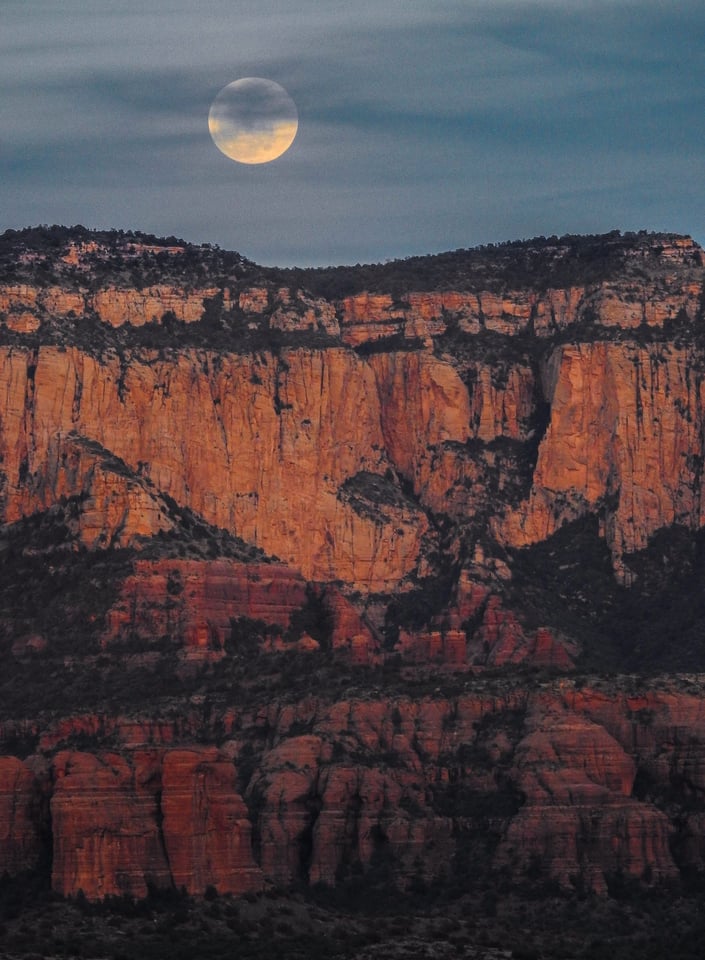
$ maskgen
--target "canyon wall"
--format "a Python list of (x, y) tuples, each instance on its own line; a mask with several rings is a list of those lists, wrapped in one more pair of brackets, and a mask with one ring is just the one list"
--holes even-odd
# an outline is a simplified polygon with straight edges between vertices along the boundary
[[(237, 315), (244, 331), (286, 331), (301, 343), (241, 352), (233, 332), (233, 350), (170, 349), (166, 326), (158, 349), (95, 349), (47, 343), (3, 348), (0, 358), (2, 486), (0, 506), (5, 522), (47, 507), (59, 496), (87, 495), (93, 510), (84, 539), (104, 542), (153, 533), (170, 524), (153, 493), (165, 495), (301, 570), (306, 579), (344, 582), (368, 592), (390, 591), (419, 569), (433, 539), (429, 514), (480, 522), (504, 547), (543, 541), (565, 522), (588, 513), (598, 514), (620, 579), (631, 576), (623, 556), (643, 548), (652, 532), (676, 522), (697, 530), (702, 524), (703, 351), (692, 339), (664, 334), (669, 323), (696, 330), (704, 274), (702, 251), (687, 238), (672, 238), (632, 250), (623, 278), (546, 291), (410, 293), (401, 299), (365, 293), (331, 303), (291, 288), (230, 281), (229, 285), (118, 287), (89, 285), (85, 269), (73, 286), (12, 284), (0, 288), (0, 320), (13, 331), (59, 330), (74, 316), (90, 317), (99, 326), (131, 328), (170, 322), (196, 328), (214, 308), (221, 327)], [(135, 476), (128, 482), (77, 456), (76, 440), (95, 444), (124, 463)], [(346, 483), (367, 474), (386, 479), (387, 487), (368, 490), (349, 498)], [(495, 340), (469, 358), (468, 347), (490, 334)], [(311, 330), (327, 338), (324, 346), (306, 346)], [(580, 332), (572, 343), (552, 343), (572, 328)], [(116, 504), (136, 525), (115, 521)], [(355, 352), (346, 345), (375, 345), (373, 353)], [(655, 329), (657, 342), (642, 342)]]
[[(627, 343), (579, 344), (554, 348), (540, 372), (550, 414), (532, 475), (523, 477), (516, 459), (529, 456), (536, 375), (524, 363), (510, 369), (505, 385), (492, 385), (492, 367), (473, 364), (465, 380), (450, 362), (421, 352), (382, 353), (365, 361), (346, 349), (288, 350), (280, 355), (220, 356), (188, 350), (171, 360), (136, 358), (125, 368), (117, 359), (99, 360), (74, 348), (0, 349), (3, 418), (0, 439), (3, 462), (1, 508), (8, 523), (72, 494), (88, 497), (82, 524), (88, 544), (153, 534), (171, 525), (158, 495), (165, 495), (301, 570), (306, 579), (343, 582), (372, 593), (395, 588), (421, 561), (427, 536), (433, 538), (429, 514), (486, 521), (500, 545), (519, 546), (548, 538), (565, 522), (588, 513), (599, 515), (618, 575), (625, 577), (624, 555), (642, 549), (656, 529), (678, 523), (696, 531), (703, 525), (704, 396), (701, 353), (690, 346)], [(86, 449), (86, 440), (117, 458), (135, 475), (129, 480)], [(382, 485), (349, 497), (346, 482), (371, 475)], [(514, 441), (514, 448), (491, 447), (499, 440)]]
[[(90, 718), (66, 719), (43, 739), (44, 751), (53, 743), (52, 757), (1, 760), (0, 833), (4, 865), (11, 872), (37, 865), (44, 843), (52, 846), (52, 884), (62, 894), (145, 896), (148, 887), (176, 886), (200, 896), (208, 886), (235, 894), (299, 882), (336, 884), (355, 863), (367, 871), (384, 862), (403, 887), (420, 874), (427, 883), (453, 883), (470, 873), (510, 865), (517, 878), (537, 872), (567, 889), (583, 888), (603, 892), (616, 875), (652, 882), (676, 877), (680, 868), (702, 869), (705, 852), (697, 803), (685, 817), (674, 813), (679, 790), (693, 799), (705, 792), (705, 749), (702, 680), (671, 682), (657, 691), (617, 690), (562, 681), (531, 690), (483, 687), (451, 698), (398, 696), (333, 702), (314, 696), (288, 704), (272, 703), (251, 713), (232, 707), (217, 718), (222, 740), (218, 748), (192, 742), (202, 720), (195, 702), (186, 706), (178, 727), (134, 718), (100, 718), (101, 737), (109, 736), (113, 748), (88, 750)], [(62, 747), (81, 734), (83, 749)]]
[[(365, 872), (399, 884), (467, 888), (475, 874), (605, 894), (619, 877), (650, 885), (705, 871), (705, 779), (702, 675), (640, 676), (641, 650), (658, 663), (703, 664), (700, 567), (705, 449), (704, 254), (688, 237), (549, 241), (454, 258), (456, 288), (442, 271), (428, 289), (393, 265), (389, 288), (360, 289), (346, 277), (268, 270), (209, 249), (102, 238), (53, 251), (21, 249), (0, 281), (0, 754), (0, 872), (44, 871), (60, 895), (143, 897), (155, 887), (238, 894), (297, 883), (336, 885)], [(685, 619), (682, 660), (654, 648), (634, 596)], [(611, 666), (637, 663), (629, 677)]]

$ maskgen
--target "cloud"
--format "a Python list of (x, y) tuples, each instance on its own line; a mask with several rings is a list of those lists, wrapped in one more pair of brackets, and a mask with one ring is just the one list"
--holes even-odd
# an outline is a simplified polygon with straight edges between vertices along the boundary
[[(6, 226), (53, 220), (139, 228), (217, 242), (268, 262), (326, 262), (377, 259), (540, 233), (659, 226), (693, 232), (703, 220), (705, 201), (698, 193), (705, 140), (705, 76), (700, 39), (705, 33), (705, 7), (697, 0), (489, 0), (359, 0), (358, 4), (306, 0), (158, 0), (86, 5), (85, 0), (66, 0), (61, 4), (4, 1), (0, 50), (0, 177)], [(289, 90), (299, 109), (299, 134), (278, 164), (240, 168), (224, 160), (209, 139), (207, 120), (210, 104), (222, 86), (241, 76), (268, 76)]]

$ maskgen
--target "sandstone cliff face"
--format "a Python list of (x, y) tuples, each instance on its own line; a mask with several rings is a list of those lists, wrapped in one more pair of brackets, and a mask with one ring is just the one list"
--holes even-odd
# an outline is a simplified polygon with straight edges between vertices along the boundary
[(53, 884), (58, 893), (69, 895), (82, 889), (87, 897), (94, 899), (131, 893), (137, 897), (146, 895), (149, 882), (159, 886), (167, 886), (170, 880), (163, 849), (160, 843), (152, 766), (149, 754), (138, 754), (128, 759), (117, 754), (98, 755), (60, 752), (55, 759), (54, 769), (55, 789), (51, 802), (53, 849)]
[(112, 754), (58, 753), (54, 762), (51, 806), (53, 838), (53, 884), (58, 893), (74, 895), (81, 889), (90, 900), (113, 895), (146, 896), (150, 884), (159, 889), (174, 884), (200, 896), (210, 884), (221, 892), (240, 893), (261, 887), (261, 873), (253, 861), (250, 841), (251, 829), (245, 806), (235, 787), (235, 768), (214, 749), (193, 747), (188, 750), (174, 750), (164, 755), (157, 751), (137, 751), (128, 757)]
[[(229, 355), (183, 350), (173, 357), (145, 352), (121, 359), (108, 353), (100, 359), (73, 348), (4, 351), (0, 381), (3, 385), (4, 518), (9, 521), (50, 504), (56, 496), (76, 494), (93, 498), (94, 514), (82, 513), (85, 543), (127, 542), (169, 526), (156, 493), (166, 495), (299, 568), (306, 578), (343, 581), (370, 592), (391, 590), (419, 566), (429, 511), (488, 524), (501, 545), (519, 546), (547, 538), (565, 521), (590, 512), (599, 513), (619, 578), (630, 580), (623, 556), (642, 548), (655, 530), (676, 522), (697, 530), (702, 524), (700, 348), (668, 342), (642, 345), (622, 339), (627, 331), (695, 321), (702, 284), (702, 253), (689, 240), (675, 238), (656, 246), (637, 246), (625, 278), (544, 291), (410, 293), (401, 300), (382, 294), (349, 296), (338, 306), (289, 288), (236, 284), (188, 289), (163, 284), (134, 289), (106, 285), (96, 290), (7, 284), (0, 297), (0, 311), (17, 332), (46, 319), (93, 312), (108, 326), (140, 326), (168, 315), (185, 324), (196, 325), (217, 298), (226, 318), (236, 308), (251, 318), (251, 325), (302, 335), (313, 330), (354, 345), (390, 332), (420, 338), (429, 349), (374, 353), (366, 359), (338, 347)], [(620, 339), (545, 347), (542, 359), (461, 361), (448, 350), (435, 357), (429, 348), (454, 324), (470, 338), (486, 332), (502, 337), (532, 336), (537, 344), (572, 326), (584, 330), (586, 325), (620, 332)], [(339, 495), (345, 482), (360, 473), (384, 474), (389, 470), (412, 489), (415, 499), (364, 511)], [(101, 446), (154, 486), (154, 491), (115, 475), (86, 478), (90, 466), (74, 467), (75, 446), (65, 447), (72, 434)]]
[[(599, 647), (599, 616), (617, 602), (605, 586), (590, 610), (591, 582), (577, 593), (593, 632), (572, 629), (519, 573), (525, 546), (544, 544), (559, 602), (580, 561), (560, 555), (560, 530), (573, 519), (592, 517), (620, 585), (633, 585), (639, 551), (671, 524), (686, 534), (697, 567), (697, 536), (702, 529), (705, 405), (701, 340), (704, 256), (686, 237), (623, 244), (621, 267), (564, 263), (550, 244), (540, 248), (546, 273), (523, 285), (524, 259), (483, 279), (470, 261), (459, 289), (370, 290), (326, 298), (293, 279), (183, 248), (123, 242), (118, 276), (105, 266), (100, 242), (69, 246), (44, 282), (28, 282), (38, 253), (26, 251), (0, 291), (0, 644), (8, 679), (0, 684), (16, 704), (15, 682), (36, 684), (35, 702), (0, 717), (0, 868), (13, 876), (51, 862), (52, 887), (61, 894), (144, 896), (151, 887), (239, 894), (297, 882), (335, 884), (351, 873), (385, 871), (403, 888), (414, 881), (464, 883), (473, 871), (501, 871), (604, 894), (615, 876), (650, 884), (705, 869), (705, 755), (702, 676), (663, 680), (569, 678), (585, 661), (585, 636)], [(664, 553), (658, 582), (684, 574)], [(699, 634), (687, 636), (697, 661)]]
[(37, 288), (26, 285), (10, 285), (0, 289), (0, 309), (6, 316), (6, 324), (12, 329), (19, 330), (21, 321), (37, 330), (42, 320), (64, 318), (70, 315), (81, 316), (87, 313), (94, 313), (100, 321), (114, 327), (124, 325), (139, 326), (153, 322), (161, 322), (168, 312), (181, 322), (192, 323), (201, 319), (204, 312), (204, 300), (214, 297), (218, 292), (217, 288), (206, 288), (189, 292), (170, 286), (159, 285), (141, 290), (113, 287), (107, 287), (93, 293), (83, 290), (73, 290), (58, 286)]
[(140, 640), (145, 649), (168, 638), (181, 642), (186, 652), (193, 656), (221, 655), (231, 638), (233, 621), (243, 616), (285, 629), (289, 626), (292, 613), (304, 605), (306, 598), (306, 581), (296, 572), (279, 564), (240, 563), (226, 559), (207, 561), (181, 560), (176, 558), (168, 561), (137, 560), (132, 575), (122, 583), (119, 599), (107, 614), (107, 627), (102, 639), (105, 649), (115, 642)]
[[(547, 337), (572, 326), (587, 322), (610, 328), (633, 329), (643, 325), (657, 328), (681, 315), (693, 320), (698, 313), (702, 288), (703, 253), (690, 238), (677, 238), (672, 241), (632, 252), (632, 268), (623, 279), (540, 291), (515, 289), (500, 294), (487, 290), (470, 293), (452, 291), (412, 293), (396, 299), (390, 295), (364, 293), (343, 299), (341, 306), (341, 328), (344, 341), (354, 345), (394, 335), (428, 340), (443, 333), (450, 324), (456, 324), (464, 332), (477, 335), (481, 330), (511, 337), (529, 331), (540, 337)], [(656, 277), (648, 276), (655, 262), (664, 267)]]
[[(133, 473), (148, 478), (154, 489), (195, 510), (211, 524), (226, 528), (298, 567), (308, 579), (338, 579), (375, 591), (392, 585), (414, 567), (428, 522), (413, 501), (365, 514), (353, 509), (337, 495), (342, 482), (362, 471), (383, 472), (390, 464), (385, 453), (377, 388), (371, 369), (347, 351), (291, 351), (279, 356), (268, 355), (224, 357), (193, 353), (180, 354), (176, 360), (137, 360), (124, 368), (116, 358), (102, 361), (75, 350), (40, 349), (37, 354), (15, 349), (4, 350), (0, 365), (4, 414), (0, 445), (4, 459), (4, 519), (9, 522), (50, 504), (63, 495), (84, 493), (85, 483), (65, 447), (75, 433), (96, 442), (126, 463)], [(155, 533), (163, 526), (160, 516), (152, 517), (152, 529), (137, 531)], [(127, 509), (122, 498), (111, 494), (106, 501)], [(109, 530), (116, 525), (106, 516), (104, 526)], [(143, 507), (140, 519), (149, 520)]]
[(565, 888), (581, 883), (600, 893), (606, 893), (606, 877), (618, 874), (653, 881), (675, 877), (678, 872), (668, 846), (674, 832), (666, 814), (650, 805), (638, 802), (633, 795), (636, 767), (635, 759), (600, 725), (551, 705), (547, 711), (536, 708), (526, 720), (530, 733), (518, 745), (519, 787), (527, 797), (527, 803), (510, 825), (500, 855), (516, 869), (537, 864)]
[[(173, 560), (137, 560), (130, 575), (121, 583), (118, 597), (106, 614), (104, 630), (100, 638), (101, 648), (108, 651), (139, 647), (143, 652), (170, 646), (187, 660), (218, 660), (232, 655), (242, 659), (253, 654), (253, 645), (269, 652), (319, 649), (322, 643), (305, 632), (306, 615), (313, 601), (325, 619), (327, 628), (326, 644), (340, 655), (360, 664), (372, 664), (380, 658), (378, 641), (353, 605), (335, 589), (329, 587), (314, 594), (299, 572), (279, 563), (242, 562), (227, 558), (212, 560)], [(296, 616), (303, 619), (304, 626), (296, 630)]]
[(25, 284), (0, 285), (0, 312), (4, 325), (15, 332), (32, 333), (39, 329), (41, 323), (90, 315), (100, 322), (115, 328), (124, 326), (141, 327), (147, 324), (163, 324), (167, 319), (187, 324), (197, 323), (204, 318), (210, 303), (222, 298), (221, 308), (227, 313), (238, 311), (256, 327), (261, 324), (273, 330), (294, 331), (320, 331), (335, 337), (341, 332), (335, 307), (326, 301), (285, 287), (272, 292), (266, 287), (220, 288), (213, 286), (190, 288), (159, 284), (136, 289), (126, 286), (109, 285), (93, 290), (52, 285), (39, 288)]
[(530, 495), (505, 521), (501, 535), (515, 545), (548, 538), (563, 522), (589, 511), (600, 511), (604, 519), (604, 531), (620, 576), (629, 578), (621, 561), (624, 554), (642, 549), (655, 529), (675, 523), (698, 530), (703, 524), (702, 434), (703, 384), (699, 355), (687, 348), (661, 344), (641, 347), (634, 344), (596, 343), (559, 347), (546, 363), (544, 382), (552, 417), (539, 449)]
[(263, 885), (263, 874), (252, 855), (252, 829), (246, 806), (237, 791), (236, 770), (231, 761), (213, 748), (192, 749), (165, 753), (161, 775), (161, 801), (164, 818), (162, 828), (172, 881), (177, 888), (199, 895), (210, 885), (222, 893), (237, 894), (258, 889)]
[[(5, 346), (0, 357), (2, 483), (0, 501), (3, 519), (8, 523), (67, 498), (75, 505), (72, 529), (87, 548), (138, 547), (150, 536), (175, 531), (172, 501), (279, 558), (310, 580), (342, 583), (359, 597), (408, 589), (439, 570), (439, 537), (450, 519), (458, 532), (448, 545), (449, 557), (467, 573), (470, 567), (459, 559), (481, 547), (488, 560), (471, 568), (479, 585), (499, 552), (545, 540), (571, 519), (597, 514), (620, 582), (631, 583), (630, 554), (643, 548), (653, 532), (675, 523), (695, 531), (702, 527), (702, 355), (694, 333), (703, 273), (702, 253), (686, 238), (669, 238), (629, 250), (622, 277), (561, 288), (411, 292), (402, 297), (363, 293), (333, 303), (286, 286), (231, 278), (217, 285), (145, 284), (139, 289), (91, 281), (87, 266), (99, 252), (92, 246), (68, 250), (66, 261), (83, 279), (41, 286), (6, 284), (0, 306), (7, 322), (31, 312), (39, 324), (91, 311), (109, 327), (135, 327), (165, 316), (194, 329), (214, 307), (221, 327), (240, 310), (247, 329), (275, 329), (303, 343), (275, 349), (127, 348), (123, 342), (99, 351), (65, 345)], [(489, 592), (498, 595), (463, 648), (463, 617), (439, 632), (452, 662), (514, 663), (524, 655), (566, 665), (574, 656), (550, 630), (525, 632), (510, 610), (500, 615), (502, 584), (496, 579)], [(343, 342), (358, 343), (377, 337), (379, 324), (414, 341), (416, 348), (354, 352), (336, 342), (340, 322)], [(572, 343), (550, 341), (571, 327), (580, 333)], [(135, 244), (123, 255), (137, 264), (146, 251)], [(405, 644), (414, 650), (439, 648), (432, 639)], [(641, 342), (648, 327), (662, 330), (656, 342)], [(329, 339), (314, 348), (305, 339), (312, 331)], [(662, 333), (667, 320), (681, 332), (672, 339)], [(439, 624), (428, 620), (420, 634), (431, 636)], [(362, 660), (373, 652), (369, 639), (361, 643)]]
[[(382, 354), (365, 363), (344, 352), (291, 353), (287, 359), (211, 358), (207, 385), (191, 390), (209, 357), (185, 356), (177, 362), (134, 363), (124, 373), (116, 360), (103, 363), (78, 352), (42, 348), (37, 354), (10, 349), (2, 357), (5, 415), (0, 443), (4, 452), (4, 518), (9, 522), (70, 495), (87, 499), (80, 513), (81, 538), (88, 546), (122, 545), (172, 527), (161, 492), (299, 568), (308, 579), (340, 579), (372, 591), (391, 587), (415, 567), (428, 524), (422, 508), (462, 517), (491, 510), (499, 542), (520, 545), (549, 537), (563, 522), (589, 512), (599, 512), (619, 573), (622, 555), (642, 548), (653, 531), (675, 522), (697, 530), (702, 524), (702, 384), (693, 350), (613, 344), (588, 344), (559, 348), (546, 365), (545, 380), (551, 411), (526, 501), (511, 503), (518, 471), (511, 452), (468, 446), (468, 440), (526, 439), (535, 385), (527, 368), (512, 368), (505, 387), (493, 386), (488, 368), (477, 370), (472, 395), (450, 363), (414, 353)], [(380, 475), (391, 468), (412, 485), (419, 505), (408, 499), (357, 510), (338, 493), (347, 479), (365, 471)], [(131, 476), (90, 445), (95, 443), (128, 466)], [(605, 424), (594, 441), (590, 424)], [(500, 509), (508, 494), (510, 511), (503, 517)]]
[[(698, 680), (689, 694), (678, 682), (648, 693), (610, 691), (563, 681), (530, 691), (477, 689), (452, 699), (402, 697), (331, 702), (314, 697), (285, 706), (274, 704), (252, 713), (230, 709), (219, 719), (226, 738), (221, 748), (175, 743), (199, 723), (195, 705), (177, 726), (119, 721), (110, 728), (115, 749), (93, 753), (63, 750), (55, 754), (45, 788), (50, 794), (54, 889), (95, 898), (116, 894), (144, 895), (148, 885), (183, 887), (199, 896), (210, 885), (222, 892), (238, 893), (304, 880), (334, 884), (354, 863), (370, 870), (382, 857), (403, 884), (420, 871), (428, 881), (509, 864), (517, 875), (538, 870), (569, 890), (577, 885), (603, 893), (610, 877), (621, 875), (651, 882), (676, 876), (681, 866), (702, 868), (704, 851), (696, 841), (702, 815), (695, 804), (685, 824), (673, 806), (672, 786), (679, 779), (695, 796), (705, 789), (702, 691)], [(43, 823), (36, 780), (26, 761), (3, 758), (3, 809), (16, 811), (0, 839), (10, 873), (32, 865), (38, 857)], [(63, 737), (85, 728), (81, 717), (63, 727)]]

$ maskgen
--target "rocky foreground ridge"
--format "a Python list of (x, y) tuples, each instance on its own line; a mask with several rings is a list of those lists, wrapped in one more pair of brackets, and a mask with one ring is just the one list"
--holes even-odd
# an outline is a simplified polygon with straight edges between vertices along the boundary
[(495, 877), (605, 893), (618, 877), (650, 886), (705, 871), (705, 768), (703, 551), (705, 434), (705, 255), (688, 237), (648, 234), (550, 238), (369, 267), (302, 271), (261, 268), (236, 254), (133, 234), (39, 227), (0, 236), (0, 573), (0, 873), (42, 872), (60, 894), (144, 896), (153, 887), (240, 893), (301, 883), (334, 886), (362, 873), (371, 881), (462, 890)]

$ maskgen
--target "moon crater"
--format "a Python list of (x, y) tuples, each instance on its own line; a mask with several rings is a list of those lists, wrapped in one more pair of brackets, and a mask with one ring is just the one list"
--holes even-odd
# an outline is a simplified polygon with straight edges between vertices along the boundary
[(248, 77), (237, 80), (227, 85), (217, 94), (210, 108), (208, 122), (211, 137), (220, 151), (231, 159), (243, 164), (258, 164), (270, 162), (283, 154), (292, 144), (298, 130), (298, 114), (295, 104), (285, 89), (272, 80)]

